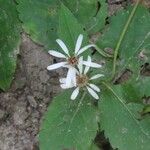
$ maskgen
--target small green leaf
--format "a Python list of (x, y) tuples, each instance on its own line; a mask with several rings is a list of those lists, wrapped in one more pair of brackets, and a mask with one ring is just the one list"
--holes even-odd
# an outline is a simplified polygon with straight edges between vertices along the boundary
[(11, 0), (6, 0), (8, 1), (2, 0), (0, 0), (0, 87), (2, 90), (6, 90), (9, 88), (12, 81), (16, 66), (16, 58), (19, 51), (20, 35), (20, 26), (16, 9), (15, 3)]
[(124, 99), (118, 94), (119, 88), (113, 88), (112, 86), (105, 84), (106, 88), (106, 89), (101, 92), (101, 97), (100, 106), (101, 118), (100, 116), (101, 122), (101, 127), (104, 131), (107, 138), (108, 137), (110, 142), (113, 147), (113, 148), (117, 148), (121, 150), (127, 150), (131, 149), (136, 150), (145, 150), (149, 149), (150, 133), (149, 135), (150, 128), (149, 123), (149, 119), (147, 119), (139, 121), (137, 117), (138, 110), (139, 111), (141, 111), (141, 106), (139, 103), (140, 109), (140, 110), (133, 106), (132, 107), (126, 104)]
[(83, 99), (82, 103), (80, 105), (80, 99), (75, 100), (76, 101), (71, 101), (70, 98), (70, 91), (65, 91), (54, 99), (51, 104), (44, 118), (41, 129), (39, 137), (40, 143), (40, 149), (42, 150), (46, 150), (50, 149), (54, 150), (69, 149), (88, 150), (91, 146), (91, 144), (95, 137), (97, 130), (98, 127), (97, 122), (98, 115), (96, 109), (92, 105), (89, 100), (89, 97), (85, 96), (86, 97), (82, 97)]

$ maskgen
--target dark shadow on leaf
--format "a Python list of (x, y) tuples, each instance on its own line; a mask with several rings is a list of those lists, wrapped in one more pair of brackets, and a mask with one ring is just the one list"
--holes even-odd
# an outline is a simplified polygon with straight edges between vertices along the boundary
[(96, 137), (94, 141), (97, 146), (102, 150), (113, 150), (112, 146), (111, 146), (109, 141), (104, 135), (104, 131), (97, 133)]
[(148, 63), (144, 63), (146, 64), (142, 65), (141, 70), (140, 74), (141, 72), (141, 75), (146, 76), (150, 76), (150, 64)]
[(115, 85), (122, 83), (128, 80), (132, 75), (132, 71), (128, 69), (127, 69), (124, 71), (115, 78), (113, 82)]

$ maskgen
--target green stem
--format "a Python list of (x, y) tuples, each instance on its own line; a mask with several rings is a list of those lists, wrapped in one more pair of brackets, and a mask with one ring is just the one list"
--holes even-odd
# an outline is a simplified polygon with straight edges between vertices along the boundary
[(113, 67), (112, 73), (112, 77), (113, 79), (116, 71), (116, 63), (119, 49), (123, 40), (127, 30), (132, 19), (135, 13), (137, 8), (140, 1), (141, 0), (137, 0), (137, 1), (132, 11), (131, 12), (131, 13), (127, 21), (121, 34), (118, 42), (114, 52)]
[(80, 106), (81, 106), (86, 94), (85, 90), (80, 100), (76, 110), (72, 118), (71, 119), (70, 123), (72, 123), (73, 120), (78, 112), (80, 108)]
[(100, 54), (105, 57), (112, 58), (113, 56), (105, 52), (97, 46), (95, 46), (96, 51)]

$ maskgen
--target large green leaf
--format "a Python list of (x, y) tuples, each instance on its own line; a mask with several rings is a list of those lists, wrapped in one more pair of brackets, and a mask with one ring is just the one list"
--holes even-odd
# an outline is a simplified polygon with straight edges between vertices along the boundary
[(113, 147), (113, 148), (117, 148), (121, 150), (127, 150), (131, 149), (136, 150), (145, 150), (149, 149), (150, 143), (149, 145), (150, 138), (150, 134), (149, 118), (139, 121), (137, 115), (138, 111), (141, 111), (142, 106), (139, 104), (137, 108), (137, 105), (128, 105), (126, 104), (124, 99), (118, 94), (119, 88), (114, 88), (109, 85), (105, 84), (106, 85), (106, 89), (101, 92), (101, 99), (100, 106), (101, 118), (100, 116), (101, 122), (101, 127), (104, 131), (107, 138), (108, 137), (110, 142)]
[(139, 71), (141, 63), (145, 63), (145, 61), (143, 62), (139, 59), (139, 55), (143, 50), (146, 51), (150, 51), (150, 14), (148, 10), (142, 6), (139, 5), (136, 9), (130, 6), (126, 10), (122, 10), (117, 13), (116, 14), (116, 15), (111, 17), (110, 21), (110, 25), (108, 27), (106, 31), (98, 42), (98, 46), (102, 49), (108, 48), (108, 47), (113, 49), (114, 51), (118, 50), (118, 58), (119, 58), (117, 63), (118, 67), (118, 72), (120, 72), (127, 68), (137, 73)]
[[(98, 115), (96, 110), (89, 100), (90, 98), (87, 96), (81, 98), (74, 101), (70, 101), (70, 91), (66, 91), (54, 98), (44, 118), (41, 129), (39, 137), (40, 141), (40, 149), (43, 150), (50, 150), (48, 149), (57, 150), (61, 150), (66, 148), (68, 149), (87, 150), (91, 148), (92, 146), (92, 142), (94, 139), (98, 127), (97, 125), (97, 121)], [(82, 103), (80, 103), (82, 98)]]
[(56, 46), (55, 40), (58, 38), (57, 34), (57, 30), (59, 23), (58, 18), (58, 14), (61, 4), (62, 3), (70, 9), (70, 10), (82, 25), (85, 30), (89, 32), (93, 31), (95, 32), (100, 30), (104, 27), (105, 23), (105, 20), (107, 16), (107, 6), (105, 2), (105, 0), (81, 0), (77, 1), (71, 0), (61, 0), (63, 1), (55, 0), (43, 0), (45, 1), (37, 0), (17, 0), (18, 4), (18, 9), (20, 18), (23, 23), (23, 27), (27, 33), (29, 33), (34, 40), (40, 43), (45, 45), (45, 47), (49, 49), (50, 47), (55, 48)]
[(4, 90), (8, 89), (12, 81), (16, 66), (16, 57), (18, 52), (18, 48), (20, 39), (20, 27), (17, 14), (16, 8), (14, 2), (11, 0), (6, 0), (8, 1), (2, 0), (0, 0), (0, 88)]

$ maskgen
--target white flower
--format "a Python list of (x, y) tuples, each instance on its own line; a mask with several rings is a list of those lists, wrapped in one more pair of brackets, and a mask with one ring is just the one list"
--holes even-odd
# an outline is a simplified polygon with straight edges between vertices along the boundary
[[(66, 81), (66, 85), (69, 87), (72, 85), (70, 85), (72, 81), (72, 80), (76, 75), (76, 71), (75, 67), (77, 66), (79, 58), (80, 58), (79, 55), (81, 54), (89, 48), (94, 47), (96, 46), (93, 44), (88, 45), (82, 48), (81, 49), (81, 45), (83, 40), (83, 36), (81, 33), (78, 37), (75, 47), (74, 54), (72, 57), (69, 53), (69, 51), (67, 47), (62, 40), (58, 39), (56, 41), (62, 49), (64, 53), (64, 54), (54, 50), (50, 50), (49, 53), (49, 54), (59, 58), (64, 58), (65, 60), (65, 61), (51, 65), (47, 67), (48, 70), (52, 70), (62, 67), (67, 67), (69, 69), (67, 75)], [(85, 65), (89, 65), (89, 63), (85, 61), (84, 63)], [(97, 65), (97, 66), (94, 67), (101, 67)], [(93, 65), (92, 63), (91, 65)]]
[[(75, 87), (75, 89), (72, 94), (71, 97), (72, 100), (76, 99), (76, 98), (78, 95), (81, 88), (86, 88), (90, 95), (94, 97), (95, 99), (99, 99), (99, 97), (97, 93), (97, 92), (101, 92), (100, 91), (99, 87), (92, 83), (91, 82), (92, 80), (97, 79), (105, 75), (101, 74), (97, 74), (91, 77), (90, 78), (87, 74), (90, 68), (90, 66), (91, 64), (98, 65), (98, 64), (91, 62), (91, 58), (89, 57), (88, 56), (88, 61), (86, 63), (88, 63), (89, 66), (86, 66), (83, 72), (83, 65), (85, 62), (81, 59), (80, 60), (78, 65), (79, 71), (77, 71), (77, 75), (71, 85), (70, 88)], [(60, 80), (61, 86), (64, 90), (65, 89), (69, 87), (66, 85), (66, 80), (67, 79), (63, 78), (61, 79)]]

